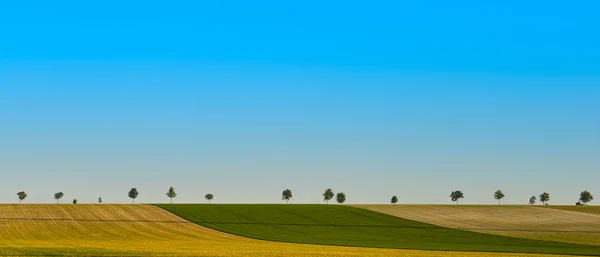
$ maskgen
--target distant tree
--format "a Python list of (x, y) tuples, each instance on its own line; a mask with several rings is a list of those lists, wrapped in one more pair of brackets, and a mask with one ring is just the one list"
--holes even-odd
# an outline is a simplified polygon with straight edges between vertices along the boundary
[(394, 204), (395, 204), (399, 201), (398, 200), (397, 196), (393, 196), (391, 199), (391, 203)]
[(64, 196), (64, 193), (62, 192), (58, 192), (54, 194), (54, 199), (57, 200), (57, 204), (58, 204), (60, 199)]
[(170, 202), (172, 205), (172, 199), (176, 197), (177, 195), (173, 187), (170, 187), (167, 194), (165, 195), (167, 196), (170, 198)]
[(336, 197), (336, 201), (341, 204), (345, 202), (346, 200), (346, 195), (342, 192), (338, 193), (337, 193)]
[(286, 205), (292, 197), (293, 197), (292, 192), (291, 190), (287, 189), (282, 192), (282, 200), (286, 200)]
[(547, 203), (550, 199), (550, 194), (546, 192), (542, 193), (539, 197), (540, 202), (541, 201), (543, 205), (547, 205)]
[(497, 190), (494, 194), (494, 199), (498, 200), (498, 204), (500, 205), (500, 200), (505, 197), (505, 194), (501, 191), (503, 190)]
[(137, 189), (136, 188), (132, 188), (129, 192), (128, 195), (132, 200), (132, 204), (134, 204), (135, 199), (138, 197), (139, 193)]
[(332, 189), (330, 188), (328, 189), (324, 192), (322, 196), (324, 197), (324, 202), (325, 200), (328, 204), (329, 199), (330, 200), (334, 197), (334, 193)]
[(27, 198), (27, 193), (23, 191), (17, 193), (20, 203)]
[(578, 206), (584, 205), (582, 203), (578, 201), (578, 203), (577, 201), (575, 205)]
[(595, 198), (593, 196), (589, 191), (586, 190), (582, 192), (581, 192), (579, 200), (584, 205), (586, 205)]
[(214, 195), (210, 193), (209, 193), (205, 195), (205, 199), (209, 201), (209, 205), (211, 201), (212, 200), (214, 199)]
[(73, 204), (77, 204), (78, 202), (77, 198), (76, 200), (75, 198), (73, 201)]
[(101, 204), (102, 202), (102, 197), (99, 197), (98, 199), (98, 203)]
[(458, 204), (458, 200), (462, 198), (464, 198), (464, 194), (459, 190), (455, 191), (453, 191), (450, 196), (452, 201), (456, 202), (457, 206)]
[(536, 196), (532, 196), (529, 200), (529, 204), (531, 205), (535, 204), (537, 199), (536, 200)]

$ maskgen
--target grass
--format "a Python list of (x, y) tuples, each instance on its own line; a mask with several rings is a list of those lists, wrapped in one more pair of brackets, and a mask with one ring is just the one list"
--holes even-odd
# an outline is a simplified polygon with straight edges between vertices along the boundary
[(447, 228), (405, 219), (363, 209), (336, 205), (212, 205), (174, 204), (158, 206), (174, 213), (183, 218), (202, 226), (237, 235), (258, 239), (285, 242), (350, 246), (452, 251), (503, 252), (589, 255), (600, 256), (600, 246), (583, 245), (525, 239), (485, 234)]
[[(559, 206), (555, 208), (547, 206), (543, 207), (517, 205), (461, 205), (457, 206), (451, 205), (356, 205), (358, 207), (380, 212), (404, 218), (441, 226), (484, 233), (532, 239), (594, 245), (600, 245), (600, 215), (594, 215), (564, 210)], [(587, 207), (565, 206), (566, 210), (594, 210)]]

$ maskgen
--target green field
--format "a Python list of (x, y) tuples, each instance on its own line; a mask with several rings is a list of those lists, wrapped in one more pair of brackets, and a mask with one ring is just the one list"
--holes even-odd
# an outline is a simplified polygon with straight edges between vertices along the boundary
[(600, 257), (600, 247), (596, 246), (532, 240), (486, 234), (446, 228), (352, 207), (335, 205), (249, 205), (163, 204), (158, 206), (199, 225), (237, 235), (258, 239), (286, 242), (351, 246), (409, 249), (455, 251), (509, 252), (592, 255)]

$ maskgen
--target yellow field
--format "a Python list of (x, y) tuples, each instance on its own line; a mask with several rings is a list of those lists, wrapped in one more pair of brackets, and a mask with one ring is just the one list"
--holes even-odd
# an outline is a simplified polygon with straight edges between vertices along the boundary
[(487, 257), (518, 256), (537, 257), (557, 255), (446, 252), (362, 248), (308, 245), (271, 242), (249, 239), (222, 233), (192, 224), (157, 207), (145, 205), (0, 205), (0, 255), (42, 255), (46, 254), (97, 255), (212, 256), (412, 256)]
[(380, 212), (404, 218), (446, 227), (473, 231), (484, 233), (534, 239), (596, 245), (600, 245), (600, 215), (542, 207), (526, 206), (477, 206), (461, 205), (457, 206), (451, 205), (389, 205), (356, 205), (358, 207)]

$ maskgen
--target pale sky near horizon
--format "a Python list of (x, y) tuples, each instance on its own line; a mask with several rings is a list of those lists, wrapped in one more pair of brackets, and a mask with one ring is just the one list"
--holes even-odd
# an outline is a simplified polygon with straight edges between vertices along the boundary
[(287, 187), (295, 193), (291, 203), (323, 203), (321, 195), (326, 188), (345, 192), (349, 203), (386, 203), (397, 194), (400, 203), (448, 203), (451, 190), (463, 190), (466, 204), (494, 204), (493, 191), (503, 189), (506, 204), (525, 204), (530, 196), (549, 191), (552, 204), (574, 204), (583, 189), (600, 195), (600, 36), (595, 32), (600, 22), (594, 11), (600, 4), (590, 0), (575, 5), (560, 1), (466, 1), (449, 4), (444, 1), (422, 1), (418, 3), (329, 1), (243, 3), (234, 1), (209, 3), (182, 1), (178, 5), (152, 1), (104, 1), (101, 5), (73, 1), (32, 3), (0, 2), (0, 94), (0, 203), (18, 203), (16, 193), (24, 189), (29, 196), (25, 203), (53, 203), (54, 192), (65, 192), (64, 202), (94, 203), (100, 195), (106, 203), (128, 203), (127, 190), (137, 186), (141, 203), (169, 202), (165, 194), (171, 185), (178, 191), (176, 202), (204, 202), (204, 193), (213, 192), (216, 203), (281, 203), (280, 194)]

